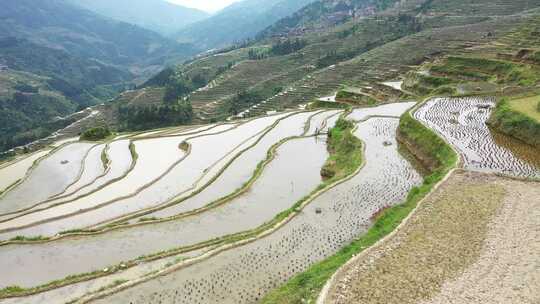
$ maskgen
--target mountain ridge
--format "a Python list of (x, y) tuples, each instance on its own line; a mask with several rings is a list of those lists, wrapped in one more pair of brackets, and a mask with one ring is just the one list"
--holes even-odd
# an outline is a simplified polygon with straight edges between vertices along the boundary
[(211, 16), (204, 11), (175, 4), (162, 0), (117, 0), (113, 1), (105, 0), (67, 0), (71, 3), (99, 14), (110, 18), (139, 26), (159, 33), (166, 36), (174, 33), (186, 26)]
[[(234, 3), (220, 11), (216, 14), (206, 19), (193, 24), (180, 31), (172, 36), (179, 42), (190, 43), (194, 43), (202, 49), (213, 49), (227, 46), (233, 43), (242, 41), (250, 38), (254, 38), (259, 32), (275, 22), (314, 1), (315, 0), (247, 0)], [(201, 40), (200, 37), (206, 37)]]

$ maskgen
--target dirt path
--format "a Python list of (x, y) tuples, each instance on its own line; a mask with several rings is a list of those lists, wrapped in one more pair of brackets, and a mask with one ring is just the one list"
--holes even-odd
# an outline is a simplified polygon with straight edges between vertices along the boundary
[(540, 185), (536, 183), (517, 181), (485, 174), (460, 171), (456, 173), (427, 200), (405, 226), (392, 237), (345, 267), (338, 272), (336, 283), (332, 286), (324, 303), (342, 304), (349, 303), (429, 304), (456, 303), (540, 303)]

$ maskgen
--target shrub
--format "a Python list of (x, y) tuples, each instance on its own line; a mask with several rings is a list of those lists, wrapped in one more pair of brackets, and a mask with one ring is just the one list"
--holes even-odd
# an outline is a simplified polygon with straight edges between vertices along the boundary
[(92, 141), (97, 141), (102, 140), (110, 136), (111, 135), (111, 131), (106, 127), (95, 127), (97, 128), (92, 128), (87, 130), (82, 133), (80, 138), (81, 140)]

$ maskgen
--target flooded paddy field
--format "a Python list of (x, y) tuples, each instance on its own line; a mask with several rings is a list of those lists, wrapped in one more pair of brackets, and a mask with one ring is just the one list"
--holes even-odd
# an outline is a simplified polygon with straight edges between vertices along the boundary
[(334, 126), (342, 111), (336, 110), (328, 111), (322, 112), (312, 117), (310, 123), (310, 127), (307, 133), (309, 135), (314, 135), (318, 133), (322, 133), (327, 132), (328, 129)]
[(91, 292), (95, 292), (103, 288), (105, 288), (121, 281), (136, 279), (148, 275), (165, 267), (173, 263), (176, 263), (181, 260), (193, 258), (204, 254), (206, 250), (195, 250), (190, 252), (138, 265), (121, 272), (98, 278), (73, 284), (32, 295), (24, 297), (0, 299), (0, 304), (41, 304), (45, 303), (50, 304), (63, 304), (75, 299), (79, 298)]
[(372, 116), (383, 116), (394, 117), (398, 118), (405, 112), (414, 106), (417, 102), (403, 102), (401, 103), (397, 103), (365, 108), (358, 108), (353, 110), (353, 111), (347, 118), (354, 121), (363, 121), (367, 119)]
[(3, 195), (0, 199), (0, 214), (10, 213), (26, 207), (31, 206), (39, 202), (61, 193), (79, 178), (81, 173), (83, 162), (87, 154), (94, 145), (90, 143), (82, 143), (77, 143), (67, 144), (41, 160), (35, 167), (27, 178), (18, 185)]
[(109, 144), (106, 151), (107, 157), (110, 160), (105, 174), (99, 177), (90, 184), (83, 187), (71, 194), (65, 194), (52, 199), (41, 202), (31, 207), (23, 209), (20, 211), (6, 216), (0, 217), (0, 221), (4, 222), (6, 220), (19, 217), (23, 215), (40, 211), (55, 205), (72, 202), (79, 198), (89, 194), (109, 184), (119, 180), (129, 172), (134, 162), (129, 149), (130, 141), (128, 140), (118, 140)]
[(96, 302), (99, 303), (253, 303), (262, 297), (265, 293), (316, 262), (332, 254), (361, 234), (370, 226), (372, 215), (382, 208), (401, 202), (412, 187), (421, 183), (422, 179), (419, 173), (398, 152), (395, 136), (398, 123), (398, 119), (374, 118), (360, 124), (356, 133), (366, 144), (366, 165), (355, 177), (323, 194), (310, 204), (302, 213), (276, 232), (252, 243), (218, 255), (200, 263), (141, 284)]
[(36, 161), (48, 154), (51, 151), (47, 150), (43, 150), (45, 151), (40, 151), (33, 154), (6, 164), (0, 168), (0, 191), (4, 191), (11, 186), (25, 178), (25, 177)]
[[(320, 169), (327, 157), (325, 140), (310, 137), (292, 140), (278, 149), (276, 159), (271, 162), (248, 192), (224, 205), (193, 217), (151, 225), (147, 225), (114, 231), (100, 235), (65, 239), (49, 243), (24, 246), (12, 245), (0, 247), (0, 267), (6, 275), (0, 278), (0, 286), (4, 287), (12, 285), (27, 286), (39, 285), (72, 274), (92, 271), (137, 258), (138, 256), (176, 247), (189, 245), (222, 236), (255, 228), (272, 219), (274, 215), (291, 207), (294, 203), (314, 190), (321, 183)], [(305, 157), (298, 159), (296, 155), (309, 151)], [(19, 269), (26, 269), (23, 273)]]
[[(4, 223), (0, 223), (0, 230), (4, 228), (4, 233), (0, 234), (0, 238), (7, 239), (22, 235), (27, 236), (52, 236), (63, 231), (92, 226), (125, 214), (134, 211), (166, 201), (193, 184), (199, 176), (209, 170), (212, 163), (223, 157), (223, 155), (250, 136), (259, 132), (270, 126), (280, 115), (266, 118), (254, 120), (233, 128), (229, 125), (224, 125), (199, 133), (191, 139), (187, 136), (160, 137), (133, 141), (138, 158), (135, 167), (126, 177), (102, 189), (68, 204), (64, 204), (39, 212), (26, 215)], [(178, 147), (186, 140), (192, 145), (189, 155)]]
[[(412, 187), (422, 183), (422, 176), (409, 161), (400, 154), (395, 136), (400, 116), (415, 103), (400, 103), (365, 109), (356, 109), (350, 114), (359, 126), (355, 133), (365, 144), (365, 165), (357, 175), (320, 195), (293, 219), (265, 237), (232, 249), (211, 255), (192, 264), (190, 260), (227, 243), (211, 243), (215, 240), (261, 227), (314, 191), (322, 182), (320, 171), (328, 156), (325, 132), (336, 123), (343, 111), (337, 110), (286, 113), (228, 124), (166, 129), (123, 137), (110, 142), (89, 146), (80, 162), (79, 175), (43, 203), (12, 215), (12, 219), (0, 216), (0, 241), (20, 236), (54, 236), (63, 231), (90, 227), (107, 229), (97, 234), (59, 237), (46, 242), (25, 244), (13, 243), (0, 245), (0, 289), (9, 286), (34, 287), (72, 275), (99, 271), (163, 251), (197, 245), (199, 249), (144, 262), (130, 263), (129, 268), (97, 278), (26, 297), (0, 300), (5, 303), (60, 303), (127, 281), (135, 281), (188, 260), (188, 264), (166, 275), (152, 279), (99, 301), (105, 303), (253, 303), (267, 292), (313, 264), (331, 255), (366, 231), (372, 223), (372, 216), (382, 209), (402, 202)], [(109, 229), (107, 225), (113, 221), (121, 221), (130, 225)]]
[[(253, 147), (241, 154), (222, 175), (207, 188), (200, 193), (183, 202), (161, 210), (145, 215), (145, 217), (151, 217), (163, 218), (172, 216), (200, 208), (232, 193), (243, 186), (251, 178), (259, 163), (265, 159), (269, 150), (272, 146), (289, 137), (302, 136), (305, 132), (306, 121), (314, 114), (310, 112), (306, 113), (300, 113), (289, 117), (279, 122), (276, 126), (260, 139), (260, 141)], [(318, 114), (312, 117), (310, 124), (310, 130), (313, 125), (315, 117), (325, 117), (324, 115)], [(311, 134), (309, 130), (307, 134)]]
[(62, 196), (66, 196), (78, 191), (83, 187), (92, 184), (97, 178), (101, 176), (106, 172), (108, 165), (103, 162), (102, 156), (107, 146), (106, 144), (95, 145), (90, 151), (84, 160), (81, 177), (74, 183), (67, 188), (63, 193), (54, 197)]
[(461, 155), (466, 169), (484, 172), (492, 172), (521, 177), (540, 177), (540, 154), (532, 147), (504, 135), (491, 131), (485, 123), (488, 119), (495, 104), (495, 98), (469, 97), (471, 98), (436, 98), (430, 100), (415, 112), (414, 117), (444, 137)]

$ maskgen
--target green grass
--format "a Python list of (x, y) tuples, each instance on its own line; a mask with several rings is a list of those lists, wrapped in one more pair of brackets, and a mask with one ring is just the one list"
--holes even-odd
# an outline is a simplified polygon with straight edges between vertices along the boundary
[(435, 171), (439, 168), (445, 168), (453, 165), (456, 160), (457, 156), (450, 146), (434, 132), (426, 127), (421, 123), (414, 119), (410, 113), (406, 113), (402, 117), (400, 121), (399, 131), (405, 140), (414, 144), (414, 148), (421, 154), (428, 157), (432, 164), (430, 167)]
[(17, 236), (13, 238), (8, 241), (25, 242), (34, 242), (39, 241), (46, 240), (48, 239), (42, 236), (29, 237), (25, 236)]
[(519, 112), (533, 119), (538, 123), (540, 123), (540, 96), (535, 96), (523, 98), (510, 100), (508, 102), (511, 109), (515, 111)]
[(330, 152), (330, 156), (323, 167), (322, 172), (323, 177), (331, 179), (340, 179), (354, 172), (362, 161), (362, 157), (361, 153), (355, 153), (355, 151), (361, 151), (361, 147), (362, 145), (358, 138), (351, 133), (354, 128), (354, 123), (343, 118), (340, 118), (336, 123), (335, 127), (329, 130), (328, 139), (328, 148)]
[(319, 100), (315, 100), (317, 101), (312, 102), (308, 107), (309, 110), (322, 109), (347, 109), (351, 108), (351, 106), (345, 103), (337, 102), (331, 102)]
[[(525, 104), (530, 103), (528, 106), (523, 106), (524, 102), (523, 101), (514, 101), (521, 106), (511, 106), (514, 104), (506, 98), (503, 98), (498, 104), (489, 120), (490, 125), (499, 131), (503, 133), (519, 139), (533, 146), (540, 147), (540, 123), (538, 119), (539, 113), (533, 109), (535, 100), (533, 96), (531, 99), (525, 99)], [(525, 108), (527, 109), (525, 114), (521, 111)]]
[(539, 79), (537, 71), (532, 67), (527, 65), (519, 64), (507, 61), (488, 59), (484, 58), (462, 57), (454, 57), (452, 56), (447, 58), (443, 68), (453, 71), (457, 74), (465, 76), (474, 75), (478, 78), (483, 79), (482, 75), (494, 75), (495, 79), (498, 83), (515, 83), (520, 85), (527, 86), (535, 84)]
[(512, 86), (530, 87), (536, 85), (540, 80), (540, 69), (537, 65), (512, 62), (512, 61), (499, 60), (477, 57), (470, 57), (450, 56), (439, 61), (425, 65), (433, 75), (420, 75), (416, 73), (409, 73), (408, 76), (407, 86), (416, 93), (422, 96), (437, 95), (458, 95), (457, 86), (467, 84), (471, 82), (476, 83), (488, 83), (497, 87)]
[(416, 139), (415, 144), (429, 153), (440, 165), (426, 178), (421, 186), (412, 189), (404, 203), (384, 210), (375, 218), (375, 222), (368, 232), (332, 256), (311, 266), (308, 270), (294, 277), (281, 287), (269, 293), (260, 303), (266, 304), (293, 304), (314, 303), (324, 285), (338, 269), (354, 256), (371, 246), (394, 230), (408, 215), (417, 205), (419, 201), (427, 195), (436, 183), (443, 179), (456, 162), (457, 156), (453, 150), (441, 139), (434, 133), (421, 124), (417, 125), (409, 120), (414, 120), (409, 112), (402, 117), (400, 127), (402, 133), (409, 138)]
[(355, 92), (345, 89), (339, 91), (336, 96), (336, 99), (342, 101), (360, 104), (369, 105), (373, 105), (378, 103), (378, 101), (369, 95), (361, 94), (359, 92)]

